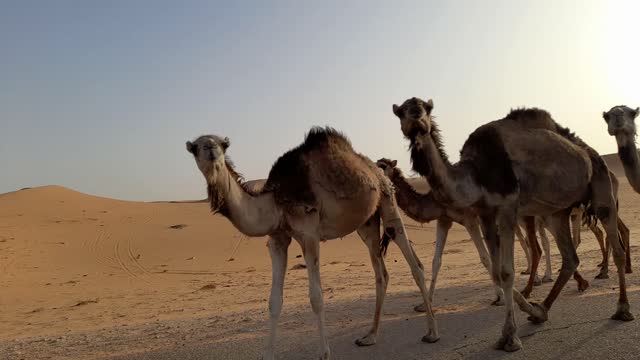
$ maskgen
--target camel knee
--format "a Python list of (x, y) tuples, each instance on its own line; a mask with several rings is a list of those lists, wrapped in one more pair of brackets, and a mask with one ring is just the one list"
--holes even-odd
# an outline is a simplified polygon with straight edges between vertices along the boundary
[(269, 312), (271, 317), (276, 317), (280, 315), (282, 308), (283, 303), (282, 298), (283, 297), (274, 298), (272, 297), (269, 302)]
[(609, 218), (611, 210), (609, 207), (603, 206), (601, 206), (596, 208), (595, 213), (596, 217), (604, 224), (606, 224), (606, 222)]
[(503, 284), (513, 284), (514, 280), (514, 273), (511, 269), (503, 268), (500, 272), (499, 277)]
[(574, 273), (577, 269), (580, 262), (579, 258), (576, 256), (571, 256), (563, 260), (562, 263), (561, 271), (567, 271), (571, 273)]
[(310, 301), (313, 312), (317, 314), (321, 312), (323, 309), (323, 302), (322, 293), (321, 289), (313, 288), (312, 288), (309, 293)]

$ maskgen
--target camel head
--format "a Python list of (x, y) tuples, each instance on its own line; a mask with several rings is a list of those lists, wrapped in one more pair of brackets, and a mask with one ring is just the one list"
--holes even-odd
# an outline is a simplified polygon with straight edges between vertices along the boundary
[(376, 166), (380, 168), (387, 177), (391, 179), (394, 174), (395, 169), (396, 171), (397, 162), (396, 160), (392, 160), (385, 158), (381, 158), (376, 162)]
[(224, 138), (214, 135), (202, 135), (192, 142), (190, 141), (185, 142), (187, 151), (193, 155), (197, 165), (209, 185), (215, 184), (218, 176), (221, 170), (226, 169), (226, 164), (225, 153), (230, 144), (229, 138), (225, 137)]
[(418, 98), (413, 97), (413, 98), (407, 100), (400, 106), (393, 104), (393, 113), (400, 119), (401, 129), (405, 137), (411, 140), (415, 139), (418, 134), (422, 135), (430, 133), (431, 129), (431, 112), (433, 109), (433, 101), (430, 99), (426, 102)]
[(636, 132), (635, 119), (640, 113), (640, 108), (632, 109), (624, 105), (620, 105), (612, 108), (607, 112), (603, 112), (603, 117), (608, 126), (608, 131), (611, 136), (619, 135), (631, 135), (635, 136)]

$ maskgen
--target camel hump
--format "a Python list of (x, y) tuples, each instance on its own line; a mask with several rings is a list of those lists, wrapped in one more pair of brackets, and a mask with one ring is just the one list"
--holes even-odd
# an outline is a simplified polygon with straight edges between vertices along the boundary
[[(264, 191), (273, 191), (276, 202), (283, 204), (296, 205), (304, 205), (314, 207), (318, 204), (310, 182), (311, 174), (310, 164), (308, 160), (313, 153), (329, 153), (334, 151), (345, 152), (353, 152), (351, 144), (345, 135), (330, 127), (313, 127), (307, 134), (303, 143), (285, 153), (276, 161), (272, 167), (264, 187)], [(336, 164), (328, 164), (329, 167)]]
[(461, 161), (468, 160), (473, 169), (474, 181), (486, 189), (489, 193), (496, 193), (504, 196), (518, 191), (519, 186), (517, 177), (516, 177), (511, 159), (505, 147), (504, 141), (492, 122), (478, 128), (471, 134), (463, 146), (461, 153)]

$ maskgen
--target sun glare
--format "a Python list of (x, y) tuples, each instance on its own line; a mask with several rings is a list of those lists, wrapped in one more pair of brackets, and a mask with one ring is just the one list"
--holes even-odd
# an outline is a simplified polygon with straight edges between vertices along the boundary
[(640, 44), (638, 40), (640, 36), (640, 2), (633, 0), (607, 3), (604, 8), (604, 27), (601, 33), (603, 37), (602, 41), (603, 51), (600, 55), (605, 68), (606, 78), (615, 96), (625, 99), (637, 99), (640, 88)]

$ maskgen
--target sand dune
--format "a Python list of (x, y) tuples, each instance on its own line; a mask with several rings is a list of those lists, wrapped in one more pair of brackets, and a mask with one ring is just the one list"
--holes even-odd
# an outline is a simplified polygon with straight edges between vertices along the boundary
[[(270, 262), (264, 238), (247, 239), (235, 230), (225, 218), (211, 215), (207, 204), (200, 201), (148, 203), (121, 201), (84, 194), (59, 186), (48, 186), (0, 194), (0, 359), (90, 359), (191, 345), (220, 344), (221, 348), (245, 339), (256, 348), (264, 337), (268, 293), (271, 279)], [(331, 336), (355, 338), (363, 334), (373, 312), (374, 282), (366, 247), (352, 234), (344, 238), (321, 244), (321, 268)], [(493, 295), (489, 281), (466, 232), (459, 226), (453, 227), (446, 250), (435, 304), (438, 318), (450, 314), (466, 314), (472, 317), (484, 314)], [(308, 304), (306, 272), (294, 268), (302, 262), (300, 248), (294, 243), (290, 250), (281, 335), (284, 343), (300, 329), (315, 337), (313, 318)], [(397, 248), (391, 247), (387, 259), (391, 280), (384, 321), (424, 321), (409, 308), (418, 298), (409, 270)], [(418, 254), (429, 270), (434, 241), (434, 224), (417, 224), (407, 219), (407, 227)], [(637, 197), (621, 177), (621, 215), (631, 228), (633, 244), (640, 214)], [(580, 253), (583, 270), (590, 279), (595, 275), (600, 252), (591, 232), (584, 232)], [(615, 280), (596, 282), (587, 294), (606, 294), (613, 309)], [(251, 348), (249, 352), (231, 352), (221, 358), (239, 359), (260, 349)], [(517, 247), (517, 271), (526, 266), (521, 252)], [(632, 292), (637, 290), (638, 277), (634, 274), (629, 277)], [(576, 296), (575, 285), (569, 282), (564, 293)], [(546, 285), (533, 291), (541, 297), (550, 288)], [(413, 358), (397, 348), (397, 359)], [(607, 159), (615, 172), (620, 170), (614, 159)], [(350, 354), (376, 354), (370, 350), (359, 353), (355, 347)], [(554, 247), (554, 266), (559, 268), (559, 258)], [(389, 336), (403, 337), (408, 335), (396, 330)], [(527, 278), (518, 276), (518, 286), (523, 286)], [(421, 333), (410, 334), (418, 340)]]

